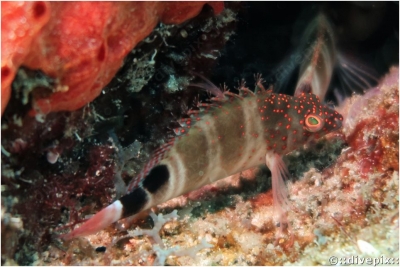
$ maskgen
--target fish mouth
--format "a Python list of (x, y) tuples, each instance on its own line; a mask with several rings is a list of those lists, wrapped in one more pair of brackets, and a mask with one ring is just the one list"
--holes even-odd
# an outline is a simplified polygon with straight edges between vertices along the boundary
[(343, 121), (344, 119), (342, 115), (334, 109), (330, 108), (325, 109), (325, 111), (328, 115), (327, 120), (331, 122), (329, 125), (331, 130), (336, 130), (340, 129), (343, 125)]

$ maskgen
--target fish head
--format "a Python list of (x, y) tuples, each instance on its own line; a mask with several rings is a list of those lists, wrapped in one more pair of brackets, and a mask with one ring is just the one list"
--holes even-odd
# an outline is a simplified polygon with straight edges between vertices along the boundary
[(304, 138), (308, 141), (312, 139), (317, 139), (325, 135), (340, 129), (342, 126), (343, 116), (332, 108), (325, 104), (321, 103), (320, 99), (315, 95), (311, 93), (302, 93), (298, 98), (299, 103), (301, 108), (299, 113), (300, 117), (299, 123), (302, 127), (303, 133)]
[(269, 112), (273, 116), (262, 117), (266, 128), (265, 133), (266, 147), (267, 151), (273, 150), (276, 153), (282, 155), (289, 153), (301, 147), (314, 139), (318, 139), (328, 134), (341, 128), (343, 119), (342, 115), (327, 105), (323, 104), (317, 96), (311, 93), (303, 93), (297, 96), (290, 96), (282, 94), (272, 94), (263, 101), (260, 101), (259, 112), (264, 113), (264, 108), (269, 106), (263, 104), (266, 102), (271, 104)]

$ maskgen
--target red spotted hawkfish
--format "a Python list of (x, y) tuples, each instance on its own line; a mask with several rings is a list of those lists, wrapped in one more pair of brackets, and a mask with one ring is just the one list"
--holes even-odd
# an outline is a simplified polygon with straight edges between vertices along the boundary
[(285, 213), (289, 205), (285, 180), (288, 176), (288, 172), (281, 157), (303, 146), (311, 140), (319, 138), (340, 128), (343, 118), (339, 113), (323, 104), (316, 95), (305, 92), (295, 96), (274, 93), (270, 90), (265, 90), (258, 77), (254, 93), (241, 84), (238, 95), (228, 91), (223, 92), (209, 83), (201, 85), (212, 91), (216, 97), (211, 98), (211, 104), (200, 103), (204, 111), (194, 110), (189, 111), (190, 118), (180, 119), (181, 128), (176, 130), (178, 136), (158, 149), (136, 178), (131, 181), (125, 195), (100, 211), (76, 229), (61, 238), (68, 239), (95, 233), (123, 218), (137, 214), (152, 207), (216, 181), (247, 169), (266, 164), (271, 172), (274, 205), (279, 216)]

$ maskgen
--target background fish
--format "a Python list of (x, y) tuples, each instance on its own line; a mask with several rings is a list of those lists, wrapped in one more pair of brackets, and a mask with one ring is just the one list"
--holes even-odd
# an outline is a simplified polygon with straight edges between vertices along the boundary
[(377, 83), (378, 79), (374, 76), (374, 71), (358, 61), (347, 56), (339, 51), (335, 27), (324, 13), (320, 12), (308, 25), (302, 34), (300, 44), (292, 56), (282, 65), (285, 70), (278, 78), (277, 87), (279, 91), (283, 91), (290, 77), (299, 64), (299, 71), (296, 85), (294, 95), (298, 95), (304, 92), (309, 92), (315, 94), (321, 99), (325, 99), (331, 85), (331, 81), (334, 75), (338, 77), (339, 86), (335, 86), (333, 89), (337, 102), (341, 103), (344, 97), (353, 92), (363, 93)]
[[(316, 34), (311, 35), (311, 42), (307, 44), (305, 36), (308, 28), (318, 29), (317, 25), (313, 23), (319, 15), (325, 16), (334, 32), (335, 50), (337, 56), (345, 56), (345, 65), (340, 65), (337, 58), (335, 62), (330, 84), (324, 100), (337, 102), (341, 99), (349, 96), (354, 92), (361, 93), (370, 86), (364, 84), (357, 76), (366, 80), (373, 87), (376, 83), (375, 78), (379, 78), (388, 72), (390, 66), (398, 64), (398, 3), (392, 2), (343, 2), (339, 3), (327, 2), (322, 3), (312, 2), (292, 2), (278, 3), (259, 3), (243, 4), (249, 7), (238, 17), (241, 22), (238, 26), (237, 33), (227, 45), (218, 65), (213, 68), (212, 80), (219, 84), (226, 82), (231, 88), (235, 80), (229, 83), (230, 77), (241, 77), (250, 83), (254, 72), (261, 72), (267, 74), (266, 79), (267, 84), (273, 84), (277, 92), (293, 95), (300, 76), (300, 66), (305, 58), (303, 52), (310, 50), (311, 45), (315, 43)], [(351, 70), (348, 66), (357, 67)], [(369, 73), (364, 75), (360, 71)]]

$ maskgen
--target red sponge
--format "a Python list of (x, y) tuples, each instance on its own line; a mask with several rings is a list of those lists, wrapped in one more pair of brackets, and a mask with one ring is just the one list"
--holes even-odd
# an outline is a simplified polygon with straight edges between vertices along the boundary
[[(1, 73), (2, 81), (2, 113), (10, 97), (10, 86), (18, 68), (23, 65), (31, 69), (39, 69), (48, 75), (59, 80), (61, 85), (48, 98), (34, 99), (34, 107), (38, 112), (45, 113), (65, 110), (70, 111), (78, 109), (98, 96), (105, 85), (109, 83), (122, 64), (124, 57), (142, 40), (149, 35), (159, 21), (168, 24), (178, 24), (197, 15), (206, 2), (21, 2), (2, 2), (2, 49)], [(222, 2), (211, 2), (215, 13), (221, 12), (224, 6)]]

